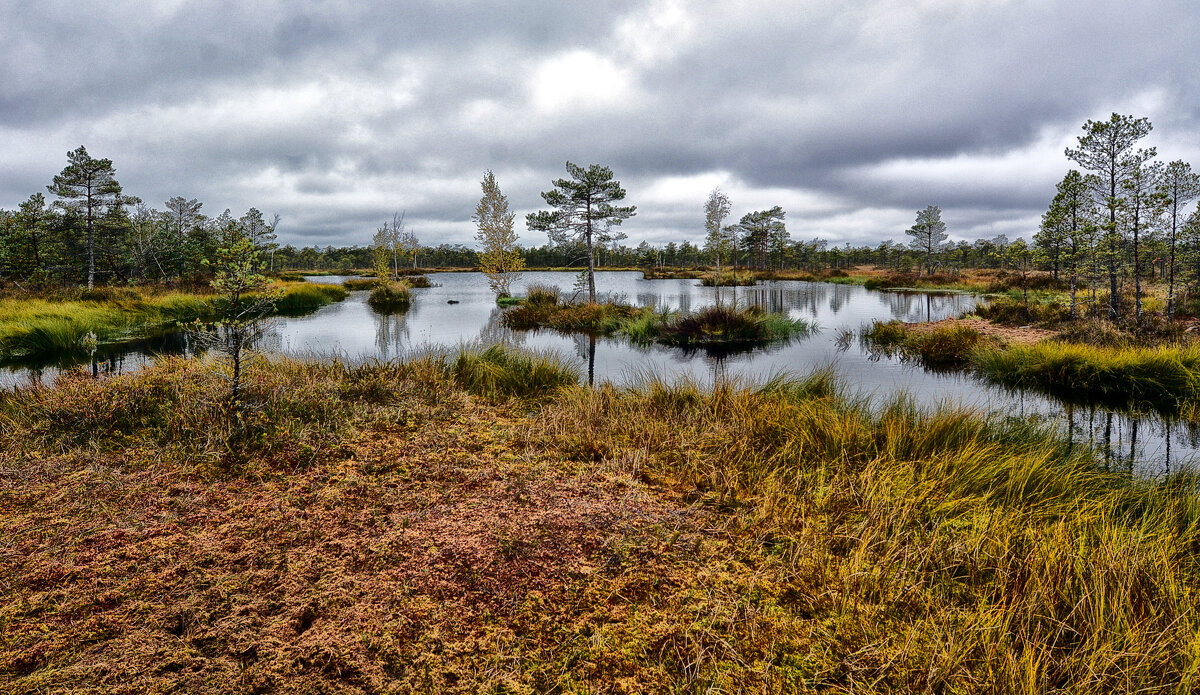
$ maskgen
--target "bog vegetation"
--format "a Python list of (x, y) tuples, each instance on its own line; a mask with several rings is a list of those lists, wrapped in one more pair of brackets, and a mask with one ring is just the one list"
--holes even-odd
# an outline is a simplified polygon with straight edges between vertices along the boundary
[(705, 389), (689, 383), (650, 380), (629, 389), (576, 387), (577, 373), (545, 357), (494, 346), (371, 366), (267, 360), (248, 366), (242, 391), (251, 412), (240, 456), (229, 456), (230, 425), (219, 409), (226, 385), (209, 363), (170, 358), (139, 374), (99, 380), (67, 373), (55, 388), (0, 393), (0, 530), (10, 550), (0, 558), (6, 600), (1, 606), (0, 678), (11, 693), (101, 689), (109, 692), (262, 690), (508, 692), (603, 691), (618, 683), (628, 692), (753, 691), (1189, 692), (1198, 688), (1198, 482), (1183, 473), (1155, 483), (1098, 472), (1089, 452), (1033, 425), (953, 409), (921, 410), (902, 400), (871, 403), (846, 396), (827, 374)]

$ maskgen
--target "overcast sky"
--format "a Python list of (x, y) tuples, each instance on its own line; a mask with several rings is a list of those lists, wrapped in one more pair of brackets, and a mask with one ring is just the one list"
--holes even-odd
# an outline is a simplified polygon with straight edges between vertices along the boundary
[(296, 244), (366, 245), (375, 227), (402, 209), (423, 243), (471, 243), (480, 177), (490, 167), (517, 214), (522, 245), (541, 245), (546, 237), (524, 230), (524, 214), (537, 208), (552, 179), (565, 175), (564, 162), (610, 165), (639, 214), (624, 224), (630, 242), (703, 241), (703, 200), (718, 185), (732, 197), (735, 216), (781, 204), (793, 237), (859, 243), (901, 238), (920, 207), (939, 204), (953, 239), (1030, 235), (1069, 164), (1063, 155), (1086, 121), (1118, 112), (1151, 118), (1160, 158), (1200, 163), (1200, 12), (1193, 1), (849, 0), (845, 2), (597, 2), (456, 0), (323, 2), (0, 0), (0, 207), (13, 209), (65, 166), (67, 151), (84, 144), (93, 156), (111, 158), (125, 190), (156, 207), (175, 194), (200, 199), (207, 214), (256, 208), (281, 215), (280, 241)]

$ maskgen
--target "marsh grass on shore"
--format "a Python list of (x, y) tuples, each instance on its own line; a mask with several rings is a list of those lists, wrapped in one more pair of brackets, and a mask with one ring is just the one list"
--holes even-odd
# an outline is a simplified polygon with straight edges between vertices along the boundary
[[(71, 297), (37, 298), (0, 298), (0, 356), (11, 357), (81, 353), (84, 339), (90, 333), (95, 335), (101, 345), (139, 338), (186, 323), (214, 318), (217, 298), (212, 294), (127, 288), (102, 288)], [(280, 284), (281, 293), (274, 306), (279, 313), (304, 313), (344, 298), (346, 293), (341, 287), (304, 283)]]
[(959, 324), (927, 330), (894, 321), (875, 323), (862, 331), (861, 340), (870, 349), (916, 361), (933, 369), (966, 369), (988, 382), (1014, 389), (1032, 390), (1069, 403), (1096, 405), (1134, 411), (1153, 411), (1168, 415), (1194, 414), (1200, 401), (1200, 344), (1143, 346), (1120, 342), (1124, 333), (1103, 324), (1087, 329), (1086, 335), (1097, 340), (1108, 338), (1112, 347), (1049, 338), (1032, 345), (1002, 345), (968, 325)]
[[(220, 365), (170, 358), (138, 374), (98, 380), (69, 374), (55, 387), (0, 394), (0, 529), (11, 551), (0, 556), (0, 576), (8, 598), (0, 607), (0, 672), (10, 693), (100, 688), (109, 692), (265, 690), (501, 692), (601, 691), (619, 682), (628, 692), (1077, 692), (1196, 691), (1200, 669), (1200, 502), (1190, 473), (1148, 482), (1097, 471), (1092, 453), (1024, 420), (847, 397), (829, 373), (713, 386), (651, 378), (625, 389), (565, 384), (570, 369), (504, 348), (369, 365), (261, 360), (246, 372), (253, 430), (235, 467), (223, 467)], [(558, 375), (531, 383), (499, 374), (528, 372), (531, 359)]]
[(1012, 347), (1002, 350), (982, 350), (973, 357), (973, 369), (988, 381), (1015, 388), (1032, 389), (1072, 403), (1092, 403), (1121, 408), (1150, 409), (1165, 413), (1176, 413), (1186, 406), (1200, 401), (1200, 345), (1108, 348), (1049, 341), (1030, 346)]

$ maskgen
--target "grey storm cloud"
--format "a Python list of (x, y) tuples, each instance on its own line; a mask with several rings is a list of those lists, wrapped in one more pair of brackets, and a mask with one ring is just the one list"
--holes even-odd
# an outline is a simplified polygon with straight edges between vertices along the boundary
[(0, 207), (10, 208), (45, 185), (79, 143), (114, 162), (125, 189), (155, 206), (175, 194), (199, 198), (209, 213), (254, 207), (282, 215), (281, 238), (295, 244), (361, 244), (392, 211), (403, 209), (425, 243), (469, 243), (481, 171), (491, 167), (519, 213), (532, 211), (566, 160), (611, 165), (641, 213), (624, 226), (632, 241), (700, 240), (700, 208), (708, 190), (719, 184), (733, 196), (736, 213), (783, 204), (794, 237), (860, 243), (898, 237), (920, 207), (939, 204), (955, 238), (1029, 234), (1069, 164), (1063, 154), (1085, 120), (1118, 111), (1152, 118), (1161, 157), (1198, 160), (1200, 16), (1187, 1), (1135, 6), (1110, 0), (1088, 3), (1017, 1), (712, 2), (654, 1), (606, 3), (421, 1), (417, 2), (38, 2), (0, 0)]

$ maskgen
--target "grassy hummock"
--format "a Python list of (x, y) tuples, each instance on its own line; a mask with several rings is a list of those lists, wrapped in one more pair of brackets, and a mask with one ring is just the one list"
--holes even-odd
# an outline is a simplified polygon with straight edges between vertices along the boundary
[(385, 312), (404, 311), (411, 305), (411, 296), (408, 285), (402, 281), (398, 282), (390, 282), (376, 286), (369, 296), (367, 302), (376, 311)]
[(275, 302), (275, 312), (281, 314), (286, 315), (305, 314), (326, 305), (344, 300), (348, 292), (343, 288), (336, 285), (311, 283), (286, 286), (284, 292)]
[(613, 303), (595, 304), (560, 303), (557, 289), (550, 287), (531, 287), (523, 300), (507, 302), (510, 307), (504, 314), (503, 321), (508, 327), (520, 330), (549, 328), (563, 332), (580, 332), (595, 335), (624, 334), (636, 342), (651, 342), (692, 349), (741, 349), (784, 341), (812, 330), (812, 326), (803, 320), (794, 320), (782, 314), (767, 313), (756, 305), (738, 309), (718, 306), (706, 308), (691, 314), (677, 314)]
[(709, 287), (726, 286), (749, 286), (757, 284), (758, 281), (753, 272), (737, 273), (739, 274), (722, 272), (718, 277), (716, 273), (710, 273), (700, 276), (701, 286)]
[(255, 414), (232, 445), (222, 404), (227, 385), (219, 363), (168, 358), (141, 373), (102, 379), (66, 374), (55, 387), (0, 392), (0, 583), (6, 591), (0, 606), (0, 677), (7, 692), (609, 692), (617, 683), (624, 692), (1196, 692), (1200, 657), (1200, 503), (1195, 476), (1184, 473), (1155, 482), (1097, 471), (1091, 452), (1029, 422), (953, 408), (921, 409), (901, 400), (880, 403), (842, 396), (827, 374), (752, 385), (648, 381), (624, 389), (576, 387), (565, 378), (522, 380), (533, 357), (487, 348), (462, 357), (447, 355), (360, 366), (263, 358), (245, 372), (245, 395)]
[(705, 308), (690, 314), (676, 314), (645, 312), (625, 323), (620, 330), (636, 341), (651, 342), (686, 348), (733, 348), (764, 345), (779, 342), (810, 332), (813, 326), (803, 320), (790, 318), (782, 314), (767, 313), (759, 307), (753, 305), (742, 309), (719, 306)]
[(889, 356), (897, 355), (904, 359), (910, 359), (932, 369), (942, 369), (963, 368), (969, 366), (976, 351), (983, 346), (992, 344), (978, 330), (966, 325), (945, 326), (926, 331), (918, 331), (899, 321), (882, 322), (876, 321), (860, 335), (864, 344)]

